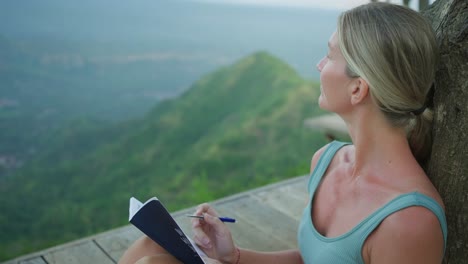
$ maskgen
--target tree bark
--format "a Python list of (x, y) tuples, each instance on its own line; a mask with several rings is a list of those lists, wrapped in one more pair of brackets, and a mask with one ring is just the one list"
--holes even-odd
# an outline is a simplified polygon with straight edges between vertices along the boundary
[(434, 139), (431, 156), (427, 168), (428, 174), (444, 200), (448, 224), (448, 241), (444, 263), (468, 263), (468, 116), (468, 0), (437, 0), (424, 14), (431, 22), (437, 36), (440, 54), (440, 60), (436, 74), (435, 89), (432, 101), (434, 109), (434, 119), (432, 133)]
[(429, 0), (419, 0), (419, 5), (418, 7), (419, 11), (423, 11), (427, 9), (429, 6)]

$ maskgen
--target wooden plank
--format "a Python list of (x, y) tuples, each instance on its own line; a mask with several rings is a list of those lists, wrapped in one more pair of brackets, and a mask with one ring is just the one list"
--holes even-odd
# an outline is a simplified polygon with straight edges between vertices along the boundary
[(4, 262), (1, 263), (3, 264), (47, 264), (44, 259), (40, 256), (35, 256), (33, 257), (18, 258), (14, 259)]
[(338, 115), (333, 113), (334, 114), (325, 114), (321, 116), (307, 119), (303, 122), (305, 126), (315, 130), (331, 133), (336, 134), (344, 135), (348, 135), (348, 129), (345, 123), (342, 118)]
[(282, 249), (288, 248), (288, 245), (283, 240), (279, 239), (268, 232), (264, 229), (260, 228), (254, 223), (245, 218), (245, 215), (250, 214), (246, 211), (233, 211), (231, 205), (227, 204), (223, 204), (218, 210), (221, 214), (230, 216), (236, 218), (237, 222), (233, 225), (229, 225), (231, 232), (233, 238), (237, 246), (254, 250), (263, 251), (274, 251)]
[(0, 262), (2, 264), (18, 264), (18, 259), (12, 259), (4, 262)]
[(120, 259), (123, 254), (133, 242), (144, 234), (131, 224), (122, 228), (117, 229), (95, 237), (94, 240), (116, 263)]
[(69, 264), (90, 263), (95, 263), (110, 264), (115, 263), (112, 259), (101, 250), (94, 241), (89, 240), (83, 242), (49, 251), (44, 256), (45, 260), (50, 264), (54, 264), (65, 263)]
[(276, 189), (259, 192), (252, 195), (255, 198), (262, 204), (270, 206), (286, 215), (290, 216), (296, 220), (300, 221), (304, 207), (306, 206), (308, 198), (307, 192), (303, 191), (305, 188), (303, 184), (296, 183), (296, 184), (287, 185)]
[(289, 189), (292, 191), (287, 194), (300, 200), (302, 200), (308, 197), (308, 189), (307, 185), (309, 180), (309, 176), (305, 176), (307, 177), (302, 177), (302, 179), (298, 181), (287, 184), (284, 185), (279, 187), (280, 189), (284, 188)]
[(36, 258), (28, 259), (24, 260), (19, 262), (19, 264), (47, 264), (47, 262), (41, 257), (34, 257)]
[[(222, 204), (221, 207), (227, 215), (232, 215), (238, 219), (238, 222), (232, 229), (233, 236), (236, 237), (238, 231), (241, 236), (242, 241), (249, 245), (252, 249), (266, 251), (286, 249), (296, 248), (296, 237), (298, 222), (291, 217), (286, 215), (279, 211), (265, 204), (260, 203), (257, 199), (253, 199), (251, 195), (245, 199), (240, 199), (234, 202)], [(251, 242), (254, 242), (252, 246)]]

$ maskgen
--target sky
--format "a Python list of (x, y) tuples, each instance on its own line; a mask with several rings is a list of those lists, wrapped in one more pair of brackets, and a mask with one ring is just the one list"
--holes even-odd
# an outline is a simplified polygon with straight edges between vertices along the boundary
[[(198, 1), (218, 3), (238, 4), (259, 5), (277, 6), (292, 7), (296, 7), (300, 8), (305, 7), (314, 8), (333, 9), (337, 9), (344, 10), (366, 3), (370, 2), (370, 0), (198, 0)], [(410, 6), (416, 9), (418, 1), (414, 0), (410, 0)], [(391, 4), (392, 3), (402, 4), (402, 0), (390, 0)], [(435, 2), (432, 0), (429, 2)]]

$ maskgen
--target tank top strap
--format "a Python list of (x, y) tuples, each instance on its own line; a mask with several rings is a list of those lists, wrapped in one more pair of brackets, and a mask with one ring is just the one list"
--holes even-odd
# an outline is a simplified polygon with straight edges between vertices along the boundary
[(435, 214), (439, 221), (443, 235), (444, 243), (444, 255), (447, 241), (447, 232), (448, 234), (446, 218), (444, 211), (440, 205), (432, 198), (426, 195), (416, 192), (410, 192), (412, 193), (403, 194), (398, 196), (382, 207), (375, 212), (362, 223), (362, 228), (358, 228), (360, 232), (359, 237), (361, 249), (367, 238), (371, 233), (385, 218), (394, 213), (403, 209), (413, 206), (421, 206), (427, 208)]
[(344, 146), (351, 144), (347, 142), (333, 141), (327, 147), (320, 157), (315, 167), (310, 176), (308, 184), (308, 191), (310, 196), (312, 197), (321, 180), (333, 158), (338, 150)]

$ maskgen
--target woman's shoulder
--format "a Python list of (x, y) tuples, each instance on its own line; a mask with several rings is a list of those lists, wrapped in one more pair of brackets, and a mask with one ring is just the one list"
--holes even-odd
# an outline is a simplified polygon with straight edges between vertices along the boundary
[(323, 153), (327, 148), (330, 144), (330, 143), (322, 147), (313, 154), (311, 161), (310, 172), (312, 172), (316, 166), (319, 160)]
[(393, 257), (396, 263), (403, 259), (408, 263), (439, 263), (443, 255), (444, 244), (444, 240), (440, 222), (436, 215), (430, 210), (424, 207), (417, 206), (413, 206), (394, 213), (383, 220), (379, 226), (369, 238), (368, 251), (372, 263), (379, 263), (380, 260), (392, 260)]
[(339, 148), (335, 154), (331, 163), (330, 166), (333, 166), (334, 160), (347, 160), (350, 156), (352, 147), (351, 143), (338, 141), (333, 141), (325, 145), (316, 151), (312, 157), (311, 161), (310, 172), (313, 172), (319, 161), (322, 156), (327, 149), (333, 146), (338, 146)]
[[(369, 238), (369, 243), (374, 262), (380, 263), (380, 260), (390, 259), (404, 251), (404, 255), (400, 255), (401, 259), (405, 259), (406, 263), (440, 263), (444, 249), (444, 238), (443, 227), (445, 220), (439, 218), (444, 212), (444, 206), (441, 198), (436, 189), (429, 183), (426, 174), (422, 175), (417, 175), (416, 180), (407, 180), (407, 186), (395, 185), (390, 186), (396, 193), (397, 197), (415, 197), (419, 201), (424, 200), (426, 205), (430, 200), (431, 206), (409, 206), (395, 212), (387, 216), (374, 231)], [(400, 259), (393, 259), (393, 263), (400, 263)], [(440, 207), (440, 212), (435, 204), (436, 202)]]

